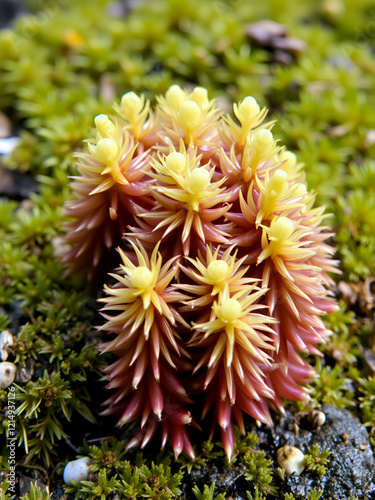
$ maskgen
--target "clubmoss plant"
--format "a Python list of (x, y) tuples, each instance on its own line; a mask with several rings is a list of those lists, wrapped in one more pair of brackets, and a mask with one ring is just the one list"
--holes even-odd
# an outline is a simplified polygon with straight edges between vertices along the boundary
[[(327, 338), (327, 330), (319, 316), (337, 310), (329, 289), (333, 282), (326, 271), (335, 272), (337, 262), (330, 259), (333, 251), (325, 242), (329, 235), (320, 224), (325, 217), (322, 208), (313, 208), (313, 195), (307, 191), (296, 156), (281, 147), (271, 133), (272, 123), (265, 122), (267, 110), (261, 108), (252, 96), (233, 106), (236, 119), (221, 113), (204, 88), (198, 87), (189, 92), (173, 84), (152, 112), (149, 102), (132, 92), (124, 94), (119, 105), (114, 106), (118, 117), (96, 116), (94, 136), (88, 143), (88, 152), (79, 154), (78, 173), (72, 185), (76, 197), (67, 203), (65, 213), (68, 217), (66, 242), (72, 248), (65, 258), (71, 272), (86, 270), (91, 283), (99, 272), (116, 263), (115, 246), (121, 242), (126, 226), (131, 225), (131, 231), (126, 233), (128, 244), (119, 248), (120, 272), (111, 275), (118, 284), (105, 287), (103, 314), (106, 322), (103, 328), (116, 336), (102, 346), (102, 352), (115, 352), (119, 359), (106, 370), (110, 388), (117, 388), (116, 393), (108, 400), (106, 413), (120, 415), (119, 426), (140, 417), (141, 429), (127, 446), (145, 446), (160, 426), (163, 447), (168, 436), (177, 457), (182, 450), (194, 457), (186, 426), (192, 422), (191, 399), (196, 392), (205, 394), (202, 419), (214, 408), (210, 436), (219, 423), (224, 447), (230, 459), (234, 446), (233, 421), (244, 431), (242, 411), (270, 426), (269, 405), (282, 410), (282, 397), (303, 400), (308, 394), (300, 385), (313, 375), (312, 368), (298, 356), (298, 352), (318, 353), (315, 344)], [(185, 375), (194, 365), (193, 382), (189, 384)]]
[(41, 491), (40, 487), (35, 483), (31, 483), (30, 486), (30, 492), (20, 497), (20, 500), (50, 500), (52, 496), (52, 493), (49, 493), (48, 489)]
[(311, 449), (308, 449), (305, 455), (305, 462), (306, 470), (312, 471), (320, 476), (324, 475), (327, 469), (326, 465), (329, 463), (329, 458), (328, 458), (332, 451), (326, 450), (320, 450), (319, 444), (314, 444)]
[[(268, 495), (276, 497), (278, 488), (273, 484), (272, 461), (266, 455), (265, 451), (250, 451), (244, 455), (242, 462), (245, 464), (246, 468), (244, 476), (249, 483), (254, 485), (254, 494), (256, 499), (259, 495), (263, 495), (265, 499)], [(250, 493), (247, 498), (253, 498)]]
[(17, 386), (18, 392), (15, 398), (22, 403), (17, 408), (17, 414), (20, 418), (18, 423), (21, 430), (19, 444), (24, 444), (28, 461), (36, 455), (42, 458), (48, 468), (51, 464), (51, 455), (55, 441), (67, 437), (61, 417), (61, 412), (68, 422), (74, 410), (80, 413), (88, 420), (95, 422), (94, 418), (86, 404), (75, 396), (69, 388), (69, 382), (61, 379), (60, 373), (55, 372), (49, 373), (45, 370), (43, 377), (39, 377), (38, 382), (28, 382), (25, 388)]
[(325, 366), (323, 367), (320, 359), (318, 358), (316, 362), (316, 367), (318, 375), (319, 375), (311, 386), (310, 395), (316, 406), (323, 404), (333, 404), (339, 408), (341, 408), (353, 406), (353, 398), (354, 394), (352, 390), (348, 389), (346, 385), (347, 380), (343, 369), (338, 363), (335, 367)]
[(218, 494), (214, 497), (215, 482), (212, 482), (210, 486), (205, 485), (203, 491), (201, 492), (197, 485), (193, 487), (192, 491), (197, 500), (224, 500), (226, 495), (222, 494)]
[(8, 481), (2, 481), (0, 484), (0, 498), (2, 498), (4, 500), (10, 500), (14, 497), (13, 496), (11, 493), (7, 493), (8, 490), (11, 485), (12, 484)]

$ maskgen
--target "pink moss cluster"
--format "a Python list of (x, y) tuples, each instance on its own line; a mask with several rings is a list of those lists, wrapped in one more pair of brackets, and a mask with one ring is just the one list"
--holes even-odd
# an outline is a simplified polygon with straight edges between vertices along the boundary
[(261, 109), (254, 98), (248, 97), (234, 107), (234, 117), (223, 114), (204, 88), (198, 87), (189, 92), (174, 84), (157, 102), (154, 111), (144, 98), (129, 91), (115, 107), (116, 117), (100, 115), (95, 118), (94, 138), (87, 142), (88, 152), (77, 155), (79, 174), (71, 184), (76, 197), (67, 203), (65, 213), (69, 218), (66, 240), (71, 249), (65, 259), (71, 272), (85, 271), (89, 281), (105, 280), (102, 313), (106, 321), (102, 330), (111, 334), (100, 350), (114, 353), (118, 359), (105, 370), (111, 392), (104, 414), (119, 415), (119, 426), (137, 420), (139, 429), (127, 446), (145, 446), (158, 430), (163, 446), (169, 438), (176, 455), (184, 451), (193, 458), (194, 452), (189, 437), (189, 425), (198, 427), (204, 418), (211, 419), (210, 436), (220, 426), (223, 445), (229, 458), (233, 450), (233, 424), (244, 432), (244, 413), (268, 425), (272, 425), (269, 407), (283, 411), (283, 398), (303, 400), (309, 396), (304, 386), (314, 375), (314, 370), (300, 357), (300, 353), (320, 354), (316, 345), (325, 340), (328, 333), (320, 317), (336, 309), (327, 272), (335, 272), (337, 263), (332, 259), (333, 249), (324, 242), (330, 235), (322, 224), (324, 208), (314, 208), (314, 195), (307, 190), (303, 174), (294, 154), (280, 146), (271, 133), (273, 122), (265, 122), (267, 110)]

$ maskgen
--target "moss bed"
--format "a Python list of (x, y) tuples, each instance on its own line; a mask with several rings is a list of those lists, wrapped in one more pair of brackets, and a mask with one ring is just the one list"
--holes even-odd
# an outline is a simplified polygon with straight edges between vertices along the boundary
[[(375, 488), (370, 476), (362, 487), (329, 493), (322, 478), (337, 461), (339, 444), (306, 438), (308, 486), (303, 489), (284, 476), (275, 459), (276, 431), (310, 429), (305, 416), (314, 408), (325, 408), (334, 426), (348, 410), (355, 419), (353, 425), (369, 455), (369, 468), (374, 467), (375, 431), (375, 63), (375, 13), (373, 0), (314, 0), (296, 1), (194, 0), (185, 3), (175, 0), (112, 2), (105, 0), (3, 1), (0, 36), (0, 147), (4, 153), (14, 137), (16, 141), (9, 154), (0, 155), (0, 331), (9, 330), (14, 339), (7, 358), (18, 367), (14, 385), (0, 391), (0, 499), (56, 499), (181, 498), (202, 500), (232, 498), (259, 499), (371, 499)], [(274, 136), (303, 162), (308, 188), (316, 193), (316, 205), (326, 205), (334, 235), (329, 243), (335, 247), (341, 274), (333, 276), (339, 311), (323, 318), (332, 335), (327, 343), (320, 348), (324, 356), (307, 358), (320, 375), (309, 383), (311, 399), (308, 404), (285, 402), (287, 423), (274, 413), (275, 429), (257, 428), (249, 417), (246, 436), (236, 435), (234, 458), (228, 463), (221, 444), (207, 442), (204, 432), (191, 433), (197, 457), (195, 462), (182, 454), (176, 461), (169, 446), (160, 452), (158, 439), (143, 450), (123, 451), (134, 432), (133, 426), (116, 427), (116, 418), (100, 416), (101, 404), (107, 397), (101, 369), (110, 362), (110, 355), (99, 356), (97, 346), (101, 341), (98, 291), (87, 289), (83, 276), (66, 276), (61, 262), (63, 235), (62, 205), (72, 197), (68, 178), (77, 173), (72, 154), (81, 149), (98, 113), (112, 113), (112, 103), (128, 90), (143, 94), (153, 102), (156, 95), (164, 93), (173, 83), (188, 88), (203, 85), (225, 110), (250, 95), (270, 110)], [(90, 477), (69, 487), (63, 483), (64, 465), (80, 456), (90, 456)], [(16, 487), (10, 487), (10, 441), (16, 436)], [(9, 401), (14, 390), (16, 434), (11, 433)]]

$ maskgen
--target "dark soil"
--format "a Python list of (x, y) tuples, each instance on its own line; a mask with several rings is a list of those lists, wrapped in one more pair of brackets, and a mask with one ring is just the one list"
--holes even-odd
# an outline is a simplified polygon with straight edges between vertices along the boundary
[[(297, 414), (287, 409), (285, 416), (278, 415), (274, 416), (274, 427), (270, 429), (259, 429), (255, 426), (249, 429), (257, 434), (260, 439), (259, 444), (260, 449), (264, 450), (274, 461), (274, 477), (278, 479), (276, 453), (279, 448), (286, 445), (296, 446), (305, 454), (315, 444), (319, 444), (320, 450), (330, 450), (326, 473), (322, 476), (313, 471), (305, 471), (299, 476), (294, 473), (290, 476), (286, 476), (284, 482), (279, 481), (279, 493), (293, 493), (296, 499), (305, 499), (315, 489), (323, 492), (319, 500), (351, 500), (349, 499), (368, 500), (375, 499), (375, 459), (369, 443), (369, 438), (366, 428), (348, 410), (341, 410), (331, 405), (324, 405), (320, 409), (326, 416), (326, 421), (323, 426), (318, 429), (314, 430), (305, 415)], [(244, 479), (244, 467), (237, 464), (224, 470), (219, 469), (217, 465), (209, 466), (192, 472), (183, 488), (186, 497), (190, 497), (191, 488), (197, 484), (202, 491), (204, 484), (215, 482), (215, 494), (224, 493), (235, 500), (246, 499), (246, 490), (252, 490), (252, 484)]]

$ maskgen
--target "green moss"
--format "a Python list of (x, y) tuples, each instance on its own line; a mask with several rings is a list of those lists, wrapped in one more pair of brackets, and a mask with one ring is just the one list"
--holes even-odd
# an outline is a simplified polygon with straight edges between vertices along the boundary
[(11, 493), (7, 493), (8, 490), (11, 485), (12, 484), (8, 481), (2, 481), (0, 484), (0, 496), (1, 500), (10, 500), (14, 497), (13, 496)]
[(20, 497), (20, 500), (50, 500), (52, 496), (52, 492), (51, 495), (46, 488), (43, 492), (42, 492), (40, 488), (35, 484), (37, 483), (31, 483), (30, 488), (30, 492)]
[(366, 379), (360, 378), (358, 381), (360, 385), (359, 390), (364, 395), (359, 398), (360, 403), (360, 407), (362, 415), (362, 421), (369, 429), (371, 441), (374, 446), (375, 442), (375, 376)]
[(324, 450), (320, 450), (319, 444), (314, 444), (311, 449), (308, 449), (305, 455), (305, 462), (306, 470), (314, 472), (320, 476), (324, 475), (327, 469), (326, 466), (329, 462), (329, 458), (328, 458), (332, 451)]
[(318, 359), (315, 366), (318, 375), (311, 384), (311, 389), (310, 396), (314, 402), (314, 406), (318, 406), (322, 404), (332, 404), (340, 408), (348, 408), (354, 405), (353, 400), (353, 391), (347, 389), (347, 381), (343, 370), (338, 363), (335, 367), (326, 366), (322, 367), (321, 359)]
[(246, 480), (253, 484), (255, 497), (250, 494), (248, 495), (248, 499), (257, 498), (259, 494), (264, 496), (265, 499), (267, 495), (276, 496), (277, 492), (277, 487), (273, 483), (272, 461), (267, 457), (265, 452), (261, 451), (249, 451), (243, 458), (243, 462), (246, 467), (244, 476), (245, 475)]
[[(105, 468), (101, 468), (91, 481), (85, 480), (79, 482), (73, 481), (73, 485), (65, 488), (66, 493), (74, 494), (74, 498), (81, 499), (95, 499), (106, 500), (108, 493), (117, 492), (120, 497), (136, 499), (149, 498), (157, 500), (169, 500), (178, 496), (182, 492), (178, 487), (182, 479), (183, 473), (171, 474), (171, 467), (151, 463), (150, 467), (145, 465), (137, 466), (132, 465), (129, 461), (118, 462), (115, 475), (111, 473)], [(102, 460), (102, 467), (105, 465)]]
[(209, 488), (207, 485), (205, 485), (202, 493), (199, 489), (197, 485), (192, 490), (197, 500), (223, 500), (225, 499), (225, 495), (221, 494), (214, 496), (215, 482), (212, 482)]

